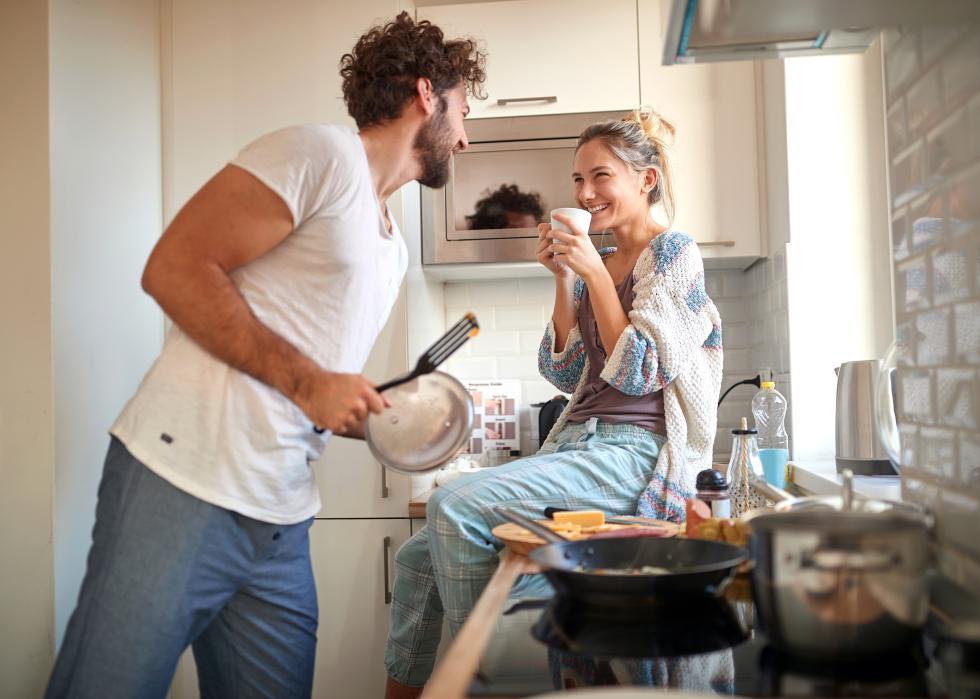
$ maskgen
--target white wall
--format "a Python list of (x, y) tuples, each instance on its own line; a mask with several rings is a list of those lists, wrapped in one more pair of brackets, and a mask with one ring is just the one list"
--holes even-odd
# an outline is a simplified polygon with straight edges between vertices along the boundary
[(893, 337), (885, 166), (884, 123), (880, 51), (877, 44), (862, 55), (789, 59), (785, 63), (785, 90), (790, 241), (787, 250), (791, 366), (793, 378), (793, 422), (790, 434), (795, 440), (794, 459), (832, 459), (835, 454), (834, 429), (836, 382), (833, 369), (844, 361), (881, 357)]
[(161, 230), (160, 59), (160, 12), (158, 0), (96, 0), (84, 3), (56, 0), (51, 5), (50, 29), (51, 221), (51, 251), (56, 437), (55, 537), (56, 637), (60, 640), (76, 601), (90, 543), (98, 485), (108, 441), (107, 431), (159, 351), (162, 341), (162, 315), (155, 303), (141, 291), (139, 279), (147, 257)]
[(48, 165), (48, 0), (22, 0), (0, 3), (0, 269), (0, 465), (0, 653), (0, 697), (29, 697), (41, 695), (53, 656), (52, 500), (54, 463), (54, 446), (52, 410), (50, 269)]

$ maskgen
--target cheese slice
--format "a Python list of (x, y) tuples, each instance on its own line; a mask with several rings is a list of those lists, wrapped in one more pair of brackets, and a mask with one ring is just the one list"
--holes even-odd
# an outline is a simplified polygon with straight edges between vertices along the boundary
[(603, 512), (599, 510), (584, 510), (580, 511), (574, 511), (558, 512), (554, 513), (553, 518), (556, 523), (567, 523), (576, 524), (585, 527), (600, 526), (605, 524), (605, 516)]

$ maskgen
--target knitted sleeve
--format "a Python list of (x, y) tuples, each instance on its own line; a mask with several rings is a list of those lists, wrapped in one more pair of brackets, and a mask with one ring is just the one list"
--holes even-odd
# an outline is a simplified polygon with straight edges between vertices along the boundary
[(630, 323), (620, 336), (600, 376), (612, 386), (629, 395), (645, 395), (664, 388), (672, 379), (682, 373), (686, 365), (702, 347), (712, 349), (721, 347), (721, 319), (715, 306), (705, 291), (702, 259), (692, 238), (680, 232), (664, 232), (651, 241), (649, 250), (639, 257), (635, 271), (633, 310), (629, 314)]
[[(586, 361), (586, 352), (580, 329), (577, 322), (570, 331), (562, 351), (558, 353), (554, 353), (555, 339), (555, 331), (553, 321), (549, 321), (538, 350), (538, 367), (540, 375), (566, 394), (574, 391), (583, 373)], [(576, 309), (581, 300), (585, 287), (583, 279), (577, 278), (574, 289), (574, 298)]]

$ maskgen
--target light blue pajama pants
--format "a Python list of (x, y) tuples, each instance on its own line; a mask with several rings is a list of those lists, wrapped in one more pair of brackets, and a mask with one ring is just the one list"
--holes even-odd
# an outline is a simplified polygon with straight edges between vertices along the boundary
[(631, 425), (596, 423), (595, 418), (586, 423), (567, 426), (535, 455), (456, 479), (437, 489), (427, 504), (427, 526), (405, 543), (397, 553), (389, 634), (385, 658), (388, 675), (403, 684), (420, 687), (428, 680), (433, 667), (445, 615), (453, 635), (459, 630), (496, 568), (501, 545), (490, 532), (504, 520), (492, 510), (499, 504), (539, 520), (547, 506), (574, 509), (599, 509), (612, 514), (634, 514), (639, 495), (652, 477), (664, 437)]

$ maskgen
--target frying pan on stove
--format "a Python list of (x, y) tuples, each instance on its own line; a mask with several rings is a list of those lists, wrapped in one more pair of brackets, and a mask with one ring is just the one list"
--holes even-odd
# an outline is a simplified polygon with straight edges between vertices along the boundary
[(703, 595), (719, 595), (734, 576), (738, 566), (747, 559), (747, 551), (728, 543), (680, 538), (631, 537), (568, 541), (549, 529), (507, 508), (497, 507), (495, 511), (503, 517), (530, 530), (550, 543), (529, 552), (529, 557), (540, 566), (558, 594), (604, 604), (633, 604), (645, 598), (663, 600), (664, 596)]

